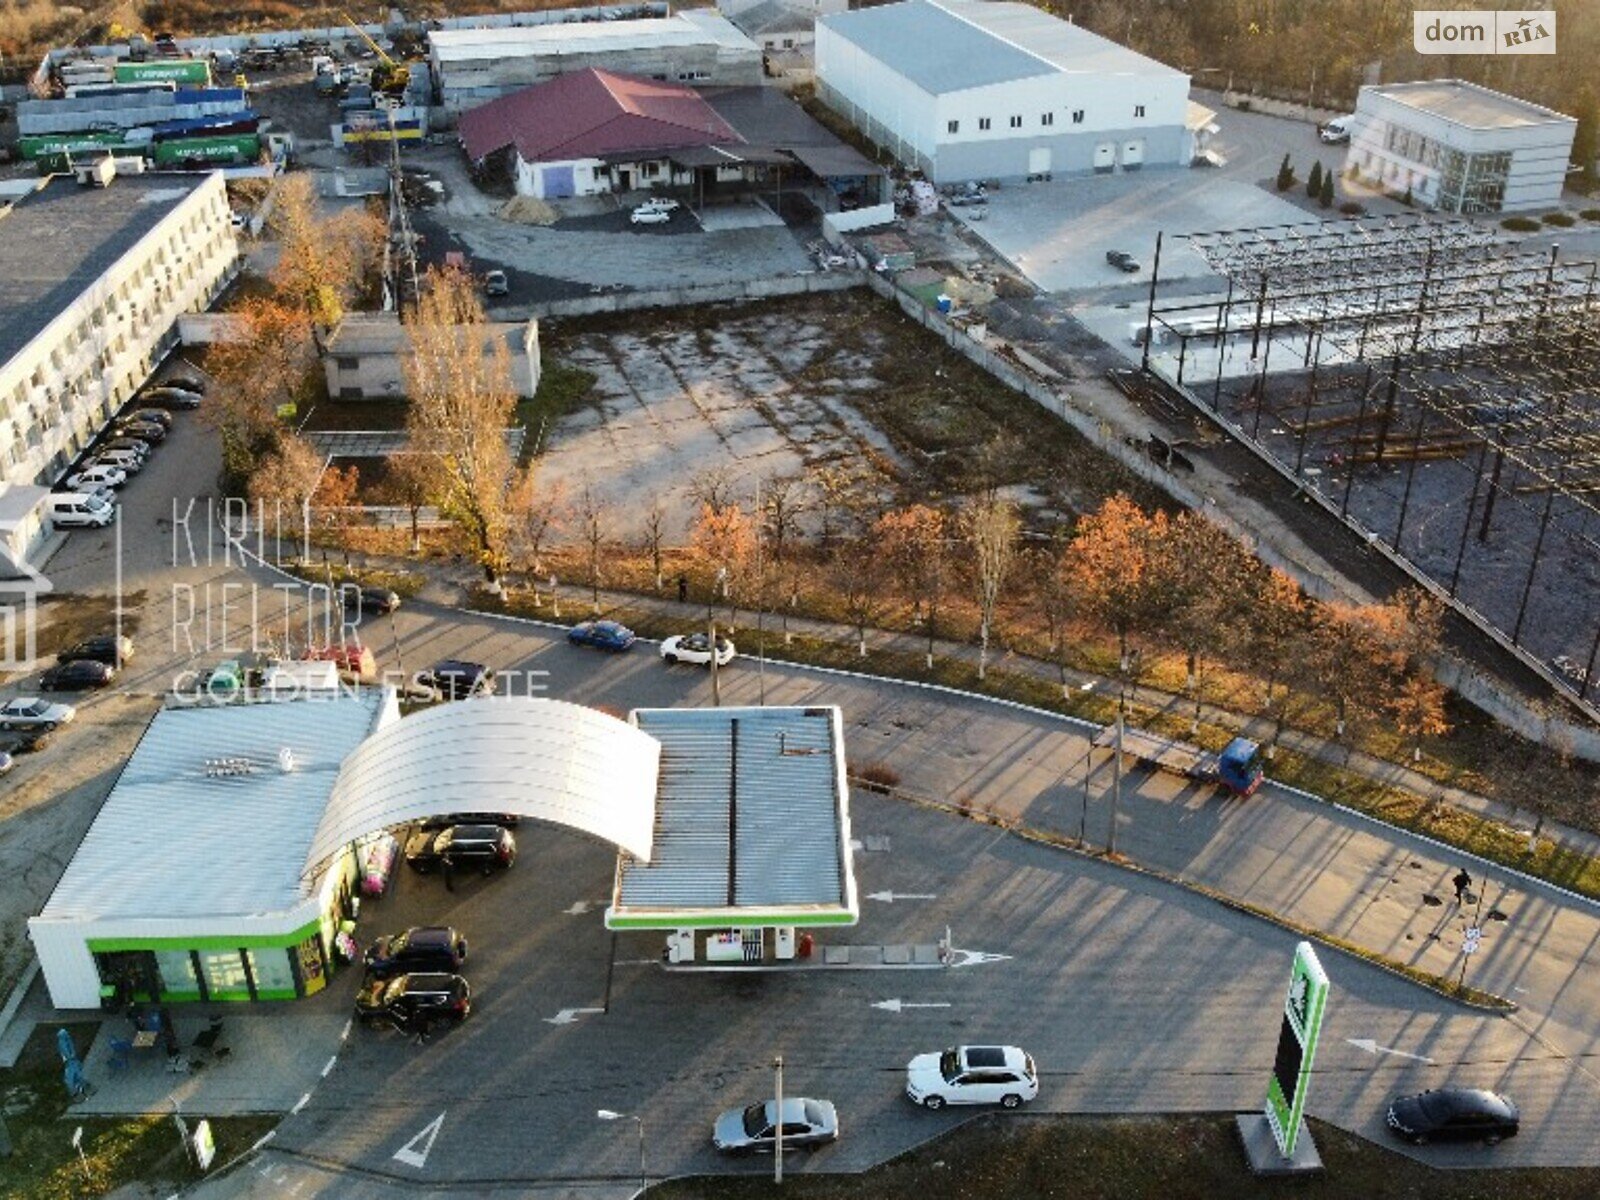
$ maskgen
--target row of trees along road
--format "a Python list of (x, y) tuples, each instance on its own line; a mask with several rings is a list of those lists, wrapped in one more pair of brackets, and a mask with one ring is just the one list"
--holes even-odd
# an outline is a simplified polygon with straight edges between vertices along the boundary
[[(1084, 643), (1111, 641), (1123, 684), (1135, 687), (1157, 653), (1182, 655), (1197, 729), (1205, 674), (1216, 666), (1260, 681), (1262, 710), (1272, 717), (1274, 745), (1288, 719), (1320, 709), (1343, 739), (1356, 721), (1387, 722), (1409, 740), (1417, 758), (1424, 738), (1448, 733), (1443, 689), (1430, 670), (1442, 635), (1442, 608), (1420, 589), (1405, 589), (1384, 603), (1361, 605), (1313, 600), (1287, 575), (1264, 564), (1231, 535), (1198, 513), (1146, 512), (1125, 496), (1112, 497), (1069, 530), (1025, 537), (1016, 507), (992, 492), (952, 507), (921, 503), (875, 511), (871, 505), (846, 507), (826, 538), (802, 537), (794, 480), (765, 480), (759, 512), (733, 501), (729, 488), (700, 479), (691, 488), (700, 508), (690, 533), (689, 550), (709, 597), (727, 602), (737, 623), (739, 602), (780, 612), (784, 629), (803, 589), (852, 623), (859, 655), (867, 655), (867, 631), (897, 609), (927, 633), (926, 664), (933, 668), (938, 637), (974, 635), (979, 645), (978, 676), (985, 676), (994, 639), (1047, 654), (1058, 666), (1064, 699), (1069, 665), (1084, 662)], [(581, 517), (588, 580), (598, 598), (604, 560), (604, 517), (588, 488)], [(658, 510), (648, 546), (657, 586), (661, 587), (662, 549)]]

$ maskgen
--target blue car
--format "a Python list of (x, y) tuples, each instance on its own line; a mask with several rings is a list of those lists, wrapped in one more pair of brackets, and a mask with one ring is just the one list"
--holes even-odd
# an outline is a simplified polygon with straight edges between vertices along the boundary
[(570, 644), (591, 646), (596, 648), (618, 652), (627, 651), (634, 643), (637, 637), (631, 630), (617, 622), (606, 620), (591, 620), (582, 622), (572, 627), (567, 636)]

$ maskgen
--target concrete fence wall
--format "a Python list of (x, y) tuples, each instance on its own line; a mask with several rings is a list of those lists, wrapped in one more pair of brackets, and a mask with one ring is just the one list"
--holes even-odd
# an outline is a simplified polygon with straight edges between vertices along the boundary
[(848, 290), (862, 285), (864, 272), (852, 270), (815, 272), (748, 281), (635, 291), (604, 292), (584, 297), (538, 303), (526, 307), (528, 315), (535, 318), (569, 317), (667, 307), (691, 306), (712, 303), (757, 300), (796, 295)]
[(892, 223), (895, 219), (895, 212), (891, 202), (849, 211), (825, 214), (822, 221), (824, 238), (831, 243), (838, 243), (840, 234)]

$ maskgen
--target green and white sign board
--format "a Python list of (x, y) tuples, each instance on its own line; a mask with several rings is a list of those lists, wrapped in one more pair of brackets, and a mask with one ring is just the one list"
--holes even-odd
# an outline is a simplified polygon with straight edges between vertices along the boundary
[(1279, 1149), (1285, 1158), (1292, 1157), (1303, 1115), (1310, 1077), (1329, 990), (1329, 981), (1310, 942), (1301, 942), (1296, 947), (1272, 1076), (1269, 1082), (1265, 1113)]
[(202, 1171), (208, 1170), (214, 1159), (216, 1150), (213, 1133), (208, 1120), (201, 1120), (194, 1130), (192, 1142), (197, 1164)]

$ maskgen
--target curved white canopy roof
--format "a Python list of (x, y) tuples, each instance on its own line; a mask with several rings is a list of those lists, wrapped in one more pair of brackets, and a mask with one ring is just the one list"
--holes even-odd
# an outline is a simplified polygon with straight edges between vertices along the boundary
[(606, 840), (644, 862), (651, 858), (660, 746), (656, 739), (595, 709), (557, 700), (510, 697), (451, 702), (391, 724), (366, 739), (344, 762), (307, 856), (308, 871), (363, 834), (415, 819), (458, 812), (502, 812), (564, 825)]

